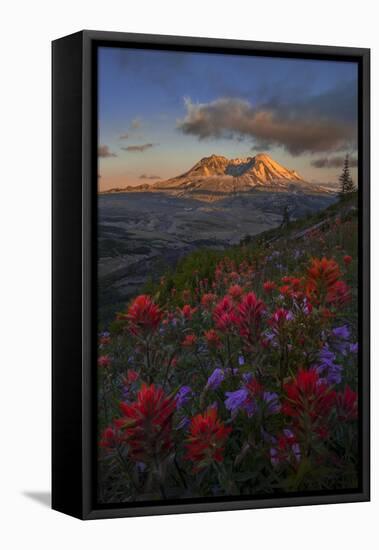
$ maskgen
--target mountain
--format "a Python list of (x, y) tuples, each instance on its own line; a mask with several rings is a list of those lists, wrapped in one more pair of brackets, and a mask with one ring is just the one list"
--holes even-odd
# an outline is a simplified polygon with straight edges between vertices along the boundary
[(163, 181), (159, 181), (152, 185), (153, 189), (168, 192), (180, 196), (190, 196), (209, 201), (217, 200), (226, 196), (231, 193), (235, 194), (244, 193), (255, 190), (264, 190), (272, 192), (297, 192), (316, 194), (329, 192), (320, 186), (309, 183), (294, 170), (288, 169), (272, 159), (269, 155), (261, 153), (253, 157), (229, 159), (223, 156), (213, 155), (203, 158), (188, 171), (176, 177)]
[(155, 187), (164, 188), (169, 188), (181, 186), (187, 186), (196, 182), (203, 182), (204, 178), (225, 177), (236, 179), (236, 183), (240, 185), (253, 187), (258, 186), (273, 186), (288, 185), (289, 182), (298, 182), (305, 181), (293, 170), (289, 170), (275, 161), (268, 154), (259, 154), (254, 157), (227, 159), (226, 157), (214, 155), (202, 159), (188, 171), (181, 175), (162, 182), (155, 183)]
[(150, 185), (146, 183), (144, 184), (140, 184), (135, 186), (117, 187), (108, 189), (104, 191), (100, 191), (100, 194), (113, 194), (129, 192), (140, 192), (147, 191), (151, 190)]
[(229, 159), (223, 156), (213, 155), (203, 158), (188, 171), (178, 176), (162, 181), (160, 180), (152, 184), (144, 184), (109, 190), (104, 193), (143, 192), (162, 192), (176, 197), (189, 198), (207, 202), (212, 202), (250, 194), (256, 191), (261, 191), (275, 195), (281, 193), (306, 195), (326, 195), (334, 194), (332, 190), (321, 184), (316, 184), (308, 182), (295, 171), (283, 166), (264, 153), (260, 153), (253, 157)]

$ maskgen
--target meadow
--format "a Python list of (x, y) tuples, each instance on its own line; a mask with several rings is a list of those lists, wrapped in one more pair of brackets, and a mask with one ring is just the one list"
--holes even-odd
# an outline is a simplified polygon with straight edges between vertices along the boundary
[(159, 282), (151, 281), (120, 310), (98, 340), (98, 500), (104, 503), (165, 500), (184, 498), (260, 495), (352, 489), (359, 486), (358, 384), (358, 215), (356, 197), (352, 196), (314, 215), (242, 240), (239, 244), (223, 250), (200, 249), (188, 255), (162, 276)]

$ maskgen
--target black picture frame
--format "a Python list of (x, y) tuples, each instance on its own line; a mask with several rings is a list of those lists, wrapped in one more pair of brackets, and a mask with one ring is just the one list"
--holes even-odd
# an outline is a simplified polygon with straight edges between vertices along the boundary
[[(52, 509), (83, 519), (89, 519), (246, 509), (366, 501), (370, 499), (370, 49), (259, 42), (92, 31), (82, 31), (54, 41), (52, 45), (52, 84), (53, 106), (52, 145), (53, 167), (52, 172), (53, 188), (52, 209), (53, 213), (52, 370)], [(95, 249), (96, 231), (97, 145), (96, 48), (100, 45), (128, 46), (136, 48), (263, 55), (309, 59), (357, 61), (359, 69), (359, 158), (360, 271), (359, 275), (360, 295), (360, 425), (361, 483), (358, 491), (343, 491), (332, 494), (309, 494), (279, 497), (239, 499), (233, 498), (150, 504), (139, 503), (128, 506), (96, 506), (94, 489), (96, 430), (96, 257)]]

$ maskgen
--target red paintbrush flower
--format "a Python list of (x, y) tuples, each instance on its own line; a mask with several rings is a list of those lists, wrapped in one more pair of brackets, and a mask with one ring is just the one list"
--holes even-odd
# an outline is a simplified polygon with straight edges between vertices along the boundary
[(110, 449), (115, 448), (119, 442), (119, 438), (116, 431), (113, 427), (107, 427), (102, 433), (99, 445), (102, 447)]
[(205, 308), (207, 309), (211, 307), (215, 301), (216, 301), (217, 297), (215, 294), (211, 293), (205, 293), (201, 298), (201, 305)]
[(183, 306), (184, 307), (180, 310), (181, 312), (181, 313), (186, 320), (190, 320), (197, 309), (196, 307), (192, 308), (189, 304), (187, 304)]
[(101, 346), (105, 346), (110, 344), (111, 343), (111, 339), (110, 336), (101, 336), (99, 339), (99, 343)]
[(213, 314), (213, 318), (218, 329), (223, 332), (231, 332), (236, 325), (237, 319), (233, 303), (231, 297), (227, 295), (218, 303), (214, 309)]
[(182, 347), (186, 348), (190, 348), (194, 347), (197, 341), (197, 338), (195, 334), (187, 334), (184, 339), (181, 343)]
[(352, 261), (352, 256), (348, 255), (345, 255), (343, 259), (346, 266), (349, 266)]
[(335, 291), (336, 285), (340, 283), (341, 272), (337, 263), (334, 259), (328, 259), (324, 257), (320, 260), (316, 258), (312, 259), (311, 267), (308, 269), (306, 283), (306, 294), (309, 299), (318, 304), (323, 302), (327, 297), (331, 293)]
[(337, 412), (339, 420), (349, 421), (352, 420), (356, 420), (358, 416), (358, 397), (356, 392), (351, 389), (348, 385), (346, 385), (344, 391), (337, 394)]
[(335, 283), (330, 289), (329, 287), (326, 297), (326, 302), (335, 306), (341, 306), (350, 301), (351, 297), (351, 292), (349, 287), (344, 281), (340, 280)]
[(162, 318), (162, 313), (159, 308), (148, 295), (139, 295), (131, 304), (126, 314), (120, 314), (117, 318), (128, 321), (128, 327), (131, 333), (135, 335), (145, 335), (156, 330)]
[(235, 300), (239, 300), (243, 293), (243, 290), (241, 286), (239, 285), (233, 285), (229, 288), (228, 293), (228, 295), (232, 297)]
[(98, 366), (104, 368), (109, 367), (111, 364), (111, 360), (109, 356), (107, 355), (103, 355), (98, 357)]
[(283, 308), (278, 308), (272, 315), (268, 322), (270, 326), (272, 326), (275, 331), (277, 331), (283, 326), (286, 321), (288, 321), (292, 320), (293, 316), (293, 314), (289, 311)]
[(209, 347), (215, 349), (219, 348), (222, 344), (219, 336), (215, 330), (214, 329), (210, 329), (210, 330), (204, 332), (204, 336), (206, 340)]
[(231, 428), (225, 427), (223, 423), (217, 418), (217, 410), (214, 408), (209, 408), (203, 415), (199, 414), (192, 418), (189, 430), (190, 434), (186, 441), (186, 451), (185, 459), (194, 462), (194, 471), (198, 471), (203, 468), (210, 465), (213, 461), (218, 462), (223, 462), (223, 454), (227, 438), (231, 432)]
[(257, 378), (252, 378), (246, 385), (246, 387), (250, 393), (252, 397), (256, 397), (260, 396), (263, 392), (263, 386), (255, 379)]
[(303, 424), (308, 427), (313, 431), (320, 434), (325, 433), (325, 428), (324, 424), (336, 402), (336, 392), (330, 389), (328, 384), (320, 380), (316, 370), (300, 370), (294, 380), (284, 386), (285, 397), (282, 408), (283, 414), (292, 417), (296, 426)]
[(126, 382), (130, 384), (136, 381), (139, 377), (139, 373), (132, 369), (128, 369), (127, 371)]
[(276, 283), (275, 283), (272, 281), (265, 281), (263, 284), (263, 289), (265, 293), (269, 294), (273, 292), (276, 288)]
[(123, 416), (114, 422), (115, 426), (120, 430), (122, 440), (128, 445), (129, 452), (128, 457), (134, 461), (148, 462), (164, 458), (170, 451), (172, 447), (172, 418), (176, 408), (176, 401), (174, 395), (166, 396), (161, 388), (156, 388), (153, 384), (150, 386), (143, 384), (141, 389), (137, 395), (137, 401), (131, 404), (121, 403), (120, 406)]
[(250, 292), (246, 294), (238, 307), (238, 322), (241, 336), (253, 341), (257, 340), (260, 336), (261, 330), (261, 322), (263, 314), (265, 310), (265, 305), (262, 300), (257, 298), (254, 292)]
[(279, 291), (282, 296), (292, 296), (292, 287), (289, 285), (284, 285), (278, 288)]

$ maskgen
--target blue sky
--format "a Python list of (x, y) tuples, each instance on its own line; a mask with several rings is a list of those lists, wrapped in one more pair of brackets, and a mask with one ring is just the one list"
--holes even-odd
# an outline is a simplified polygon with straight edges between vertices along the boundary
[[(227, 55), (114, 48), (99, 48), (99, 159), (100, 189), (144, 183), (160, 178), (164, 179), (175, 176), (187, 170), (201, 158), (213, 154), (223, 155), (229, 158), (253, 156), (258, 152), (265, 152), (287, 167), (296, 170), (310, 181), (324, 182), (335, 181), (340, 173), (340, 164), (345, 154), (349, 153), (354, 163), (356, 156), (357, 112), (357, 68), (354, 63)], [(356, 168), (351, 171), (356, 182)]]

